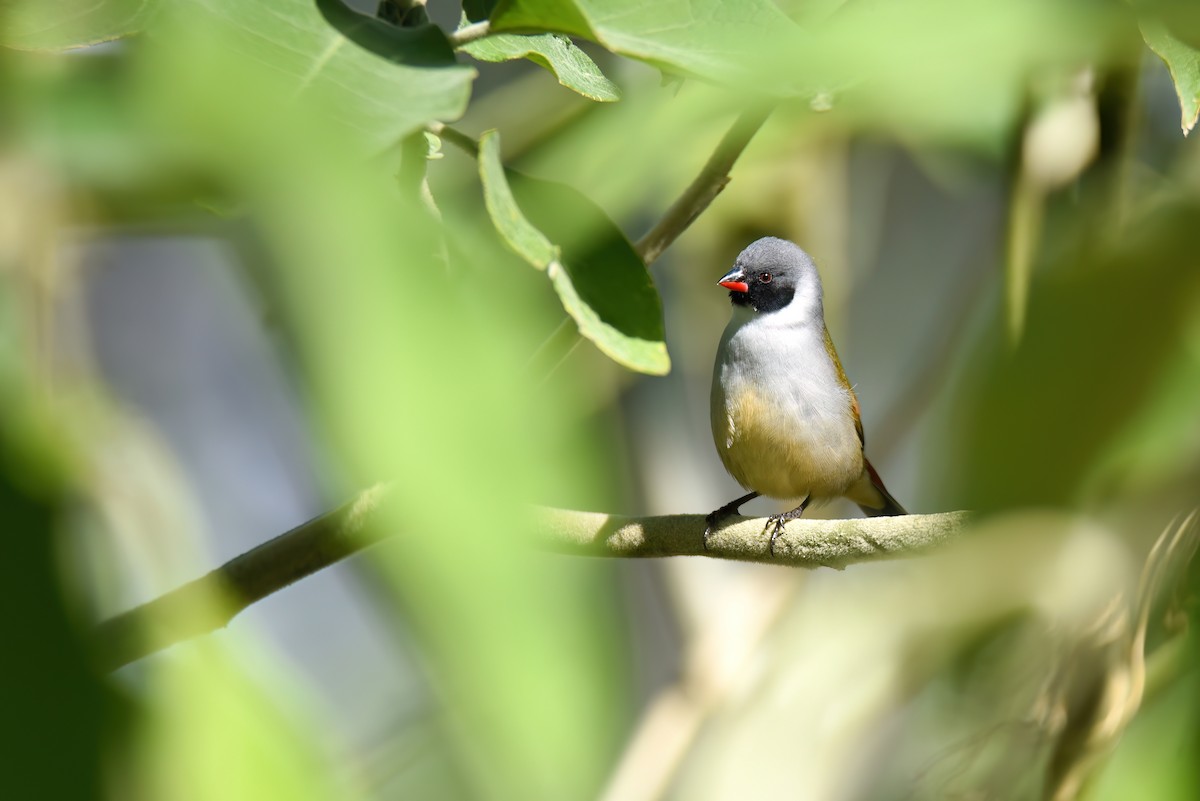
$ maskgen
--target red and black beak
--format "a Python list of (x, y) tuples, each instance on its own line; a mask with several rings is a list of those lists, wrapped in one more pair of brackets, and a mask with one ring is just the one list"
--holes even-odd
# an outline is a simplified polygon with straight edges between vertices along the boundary
[(723, 287), (735, 292), (746, 293), (749, 289), (746, 277), (741, 268), (735, 267), (719, 280), (718, 284)]

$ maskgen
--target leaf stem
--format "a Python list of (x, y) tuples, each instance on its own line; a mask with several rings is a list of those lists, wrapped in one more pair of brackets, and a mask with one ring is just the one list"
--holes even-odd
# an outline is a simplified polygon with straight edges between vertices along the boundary
[(430, 133), (440, 137), (461, 149), (473, 157), (477, 157), (479, 150), (479, 141), (469, 135), (441, 122), (433, 122), (426, 126), (426, 130)]
[(447, 35), (449, 41), (453, 48), (457, 49), (472, 42), (486, 37), (491, 34), (490, 23), (487, 19), (482, 21), (470, 24), (459, 29)]

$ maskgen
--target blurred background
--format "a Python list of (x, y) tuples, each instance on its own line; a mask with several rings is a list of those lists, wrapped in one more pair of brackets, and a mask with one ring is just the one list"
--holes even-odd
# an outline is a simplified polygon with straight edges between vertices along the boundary
[[(639, 17), (636, 4), (428, 2), (385, 7), (401, 28), (368, 22), (375, 4), (296, 0), (197, 0), (169, 8), (150, 3), (71, 4), (59, 14), (21, 2), (0, 13), (0, 504), (5, 522), (2, 785), (13, 798), (833, 799), (990, 798), (1194, 799), (1200, 793), (1198, 656), (1187, 622), (1195, 603), (1196, 492), (1200, 471), (1200, 154), (1190, 130), (1200, 101), (1200, 18), (1187, 3), (697, 2)], [(531, 504), (636, 516), (710, 512), (742, 492), (717, 461), (707, 419), (713, 354), (730, 312), (718, 280), (745, 245), (764, 234), (792, 239), (813, 255), (824, 280), (826, 321), (862, 405), (867, 454), (910, 513), (975, 510), (973, 526), (952, 546), (909, 560), (809, 571), (692, 557), (620, 561), (547, 554), (529, 543)], [(227, 627), (106, 674), (92, 634), (96, 622), (176, 588), (383, 480), (399, 499), (373, 523), (395, 537), (250, 606)], [(570, 187), (557, 219), (527, 208), (604, 324), (579, 336), (566, 294), (489, 223), (478, 159), (453, 142), (497, 129), (507, 168)], [(664, 215), (751, 101), (774, 106), (713, 203), (640, 277), (629, 247)], [(441, 35), (490, 14), (494, 30), (566, 32), (606, 84), (585, 93), (535, 59), (474, 55)], [(840, 501), (810, 510), (808, 517), (858, 516)], [(759, 517), (793, 505), (761, 498), (742, 510)], [(527, 45), (513, 33), (480, 42)]]

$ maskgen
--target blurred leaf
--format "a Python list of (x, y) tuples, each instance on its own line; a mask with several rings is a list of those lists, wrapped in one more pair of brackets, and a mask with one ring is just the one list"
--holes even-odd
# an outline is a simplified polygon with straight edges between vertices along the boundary
[(140, 32), (159, 5), (157, 0), (63, 0), (59, 2), (45, 2), (41, 0), (18, 0), (6, 2), (0, 15), (0, 44), (16, 49), (56, 51), (83, 47), (109, 41)]
[(619, 54), (645, 61), (666, 70), (695, 75), (720, 83), (742, 83), (765, 77), (761, 68), (765, 56), (781, 53), (787, 36), (799, 34), (799, 28), (769, 0), (673, 0), (649, 4), (640, 0), (499, 0), (491, 17), (493, 32), (553, 31), (590, 39)]
[(1175, 479), (1185, 479), (1190, 465), (1200, 464), (1200, 416), (1196, 415), (1195, 402), (1200, 396), (1200, 307), (1197, 307), (1185, 332), (1180, 352), (1172, 354), (1144, 404), (1114, 436), (1111, 442), (1091, 469), (1086, 486), (1097, 496), (1118, 489), (1148, 492)]
[[(279, 299), (307, 398), (341, 474), (356, 485), (393, 479), (397, 504), (379, 525), (408, 534), (374, 553), (405, 642), (429, 668), (432, 696), (419, 699), (445, 727), (454, 750), (447, 758), (480, 797), (502, 799), (578, 798), (594, 795), (610, 761), (623, 707), (609, 636), (578, 621), (603, 603), (597, 582), (565, 581), (562, 566), (525, 546), (527, 501), (577, 468), (544, 457), (565, 413), (552, 386), (532, 387), (518, 378), (544, 331), (554, 326), (543, 298), (519, 293), (472, 244), (481, 232), (446, 230), (398, 192), (392, 173), (354, 151), (351, 131), (334, 123), (327, 107), (338, 99), (327, 93), (306, 93), (289, 103), (279, 102), (279, 71), (247, 47), (230, 52), (213, 32), (220, 20), (172, 14), (180, 27), (144, 52), (145, 106), (157, 112), (157, 130), (190, 160), (184, 166), (236, 191), (271, 258), (264, 260), (264, 280)], [(477, 258), (449, 264), (440, 252), (444, 238)]]
[(468, 44), (461, 49), (479, 61), (500, 62), (522, 58), (526, 58), (552, 72), (558, 79), (560, 84), (586, 97), (599, 102), (611, 102), (620, 99), (619, 88), (606, 77), (592, 59), (565, 36), (546, 34), (529, 36), (502, 34), (487, 37)]
[(1146, 44), (1160, 57), (1169, 69), (1181, 107), (1181, 127), (1185, 136), (1191, 131), (1200, 117), (1200, 51), (1176, 38), (1160, 20), (1142, 20), (1139, 26)]
[[(548, 272), (563, 305), (578, 326), (581, 334), (594, 342), (606, 355), (630, 369), (657, 375), (668, 373), (670, 364), (664, 340), (661, 302), (645, 264), (614, 223), (587, 198), (565, 185), (537, 180), (504, 170), (500, 161), (498, 133), (489, 131), (480, 141), (479, 168), (489, 215), (505, 242), (532, 265)], [(538, 224), (531, 223), (526, 213)]]
[[(57, 246), (68, 225), (67, 196), (56, 190), (60, 177), (47, 165), (0, 148), (0, 352), (0, 513), (5, 533), (0, 566), (0, 638), (5, 652), (0, 664), (0, 798), (100, 799), (104, 796), (107, 762), (113, 747), (120, 744), (122, 714), (128, 711), (95, 669), (91, 651), (90, 608), (80, 544), (86, 538), (76, 527), (91, 471), (87, 452), (77, 446), (90, 418), (72, 394), (79, 386), (62, 366), (64, 347), (39, 320), (63, 321), (52, 299), (55, 291), (40, 281), (65, 262)], [(0, 95), (10, 92), (8, 58), (0, 58)], [(54, 380), (56, 402), (50, 403), (46, 385)], [(5, 127), (6, 145), (14, 131)]]
[(1193, 668), (1156, 696), (1149, 699), (1123, 735), (1108, 764), (1103, 767), (1088, 796), (1092, 801), (1123, 801), (1134, 798), (1152, 798), (1156, 801), (1190, 801), (1195, 798), (1200, 775), (1195, 754), (1200, 745), (1197, 734), (1200, 730), (1200, 677)]
[(1190, 0), (1135, 0), (1129, 4), (1133, 6), (1141, 19), (1152, 18), (1162, 23), (1169, 31), (1173, 37), (1194, 48), (1200, 48), (1200, 6)]
[(281, 666), (271, 665), (271, 691), (253, 682), (245, 670), (232, 662), (222, 647), (206, 640), (185, 647), (174, 659), (157, 660), (145, 683), (145, 716), (137, 733), (135, 775), (144, 784), (142, 797), (196, 801), (314, 801), (355, 798), (349, 787), (338, 786), (318, 735), (323, 729), (298, 717), (295, 702), (285, 714), (275, 697), (288, 687), (279, 674)]
[[(974, 351), (970, 392), (958, 405), (963, 417), (956, 432), (956, 454), (948, 461), (962, 492), (952, 503), (978, 509), (1018, 506), (1061, 505), (1079, 502), (1087, 480), (1101, 464), (1107, 475), (1122, 475), (1126, 469), (1102, 458), (1110, 448), (1124, 453), (1127, 432), (1148, 410), (1173, 410), (1175, 402), (1160, 398), (1157, 393), (1195, 384), (1168, 379), (1171, 368), (1181, 362), (1180, 348), (1192, 346), (1187, 332), (1193, 327), (1200, 295), (1200, 257), (1188, 232), (1200, 227), (1200, 206), (1168, 207), (1138, 223), (1136, 236), (1125, 236), (1120, 250), (1110, 255), (1087, 249), (1065, 255), (1039, 272), (1033, 283), (1023, 339), (1015, 351), (1004, 342), (1000, 326)], [(1097, 500), (1109, 495), (1091, 484)], [(1147, 453), (1148, 444), (1130, 456)]]
[[(0, 455), (5, 469), (0, 469), (0, 505), (9, 535), (0, 565), (0, 600), (10, 612), (3, 616), (0, 627), (7, 655), (0, 671), (0, 702), (5, 707), (4, 724), (0, 726), (0, 752), (5, 766), (0, 781), (7, 798), (102, 798), (102, 761), (108, 749), (105, 732), (112, 721), (103, 686), (92, 670), (77, 611), (67, 601), (78, 589), (70, 584), (71, 572), (64, 570), (62, 520), (53, 498), (39, 488), (31, 492), (29, 473), (19, 474), (20, 482), (13, 481), (8, 468), (28, 462), (31, 454), (13, 452), (7, 430), (0, 433)], [(3, 428), (16, 422), (8, 403)]]
[(179, 15), (211, 30), (221, 47), (257, 62), (282, 77), (282, 85), (294, 99), (313, 93), (323, 94), (340, 123), (358, 131), (370, 148), (388, 147), (431, 121), (456, 119), (466, 107), (475, 70), (458, 64), (444, 34), (433, 25), (403, 30), (350, 10), (337, 0), (278, 0), (273, 2), (233, 0), (188, 0), (178, 7)]
[(834, 93), (833, 109), (867, 126), (893, 130), (903, 138), (947, 137), (987, 149), (993, 157), (1004, 158), (1014, 126), (1024, 113), (1032, 76), (1077, 73), (1080, 63), (1108, 63), (1124, 56), (1135, 33), (1118, 4), (1075, 3), (1046, 3), (1039, 0), (979, 0), (967, 4), (953, 0), (914, 0), (901, 4), (868, 0), (846, 4), (813, 32), (812, 47), (792, 53), (790, 69), (815, 75)]

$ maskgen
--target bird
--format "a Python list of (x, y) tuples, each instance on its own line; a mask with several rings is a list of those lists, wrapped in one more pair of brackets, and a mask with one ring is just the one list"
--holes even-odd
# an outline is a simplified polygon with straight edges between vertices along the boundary
[(726, 471), (749, 492), (707, 515), (703, 545), (723, 520), (738, 513), (743, 504), (759, 496), (803, 500), (792, 510), (768, 517), (763, 533), (770, 531), (769, 552), (788, 521), (798, 518), (813, 501), (845, 497), (857, 504), (868, 516), (903, 515), (907, 512), (888, 491), (864, 453), (865, 442), (858, 400), (841, 364), (824, 321), (822, 285), (814, 260), (794, 242), (767, 236), (747, 245), (718, 284), (728, 290), (733, 312), (716, 352), (711, 394), (711, 420), (714, 443)]

